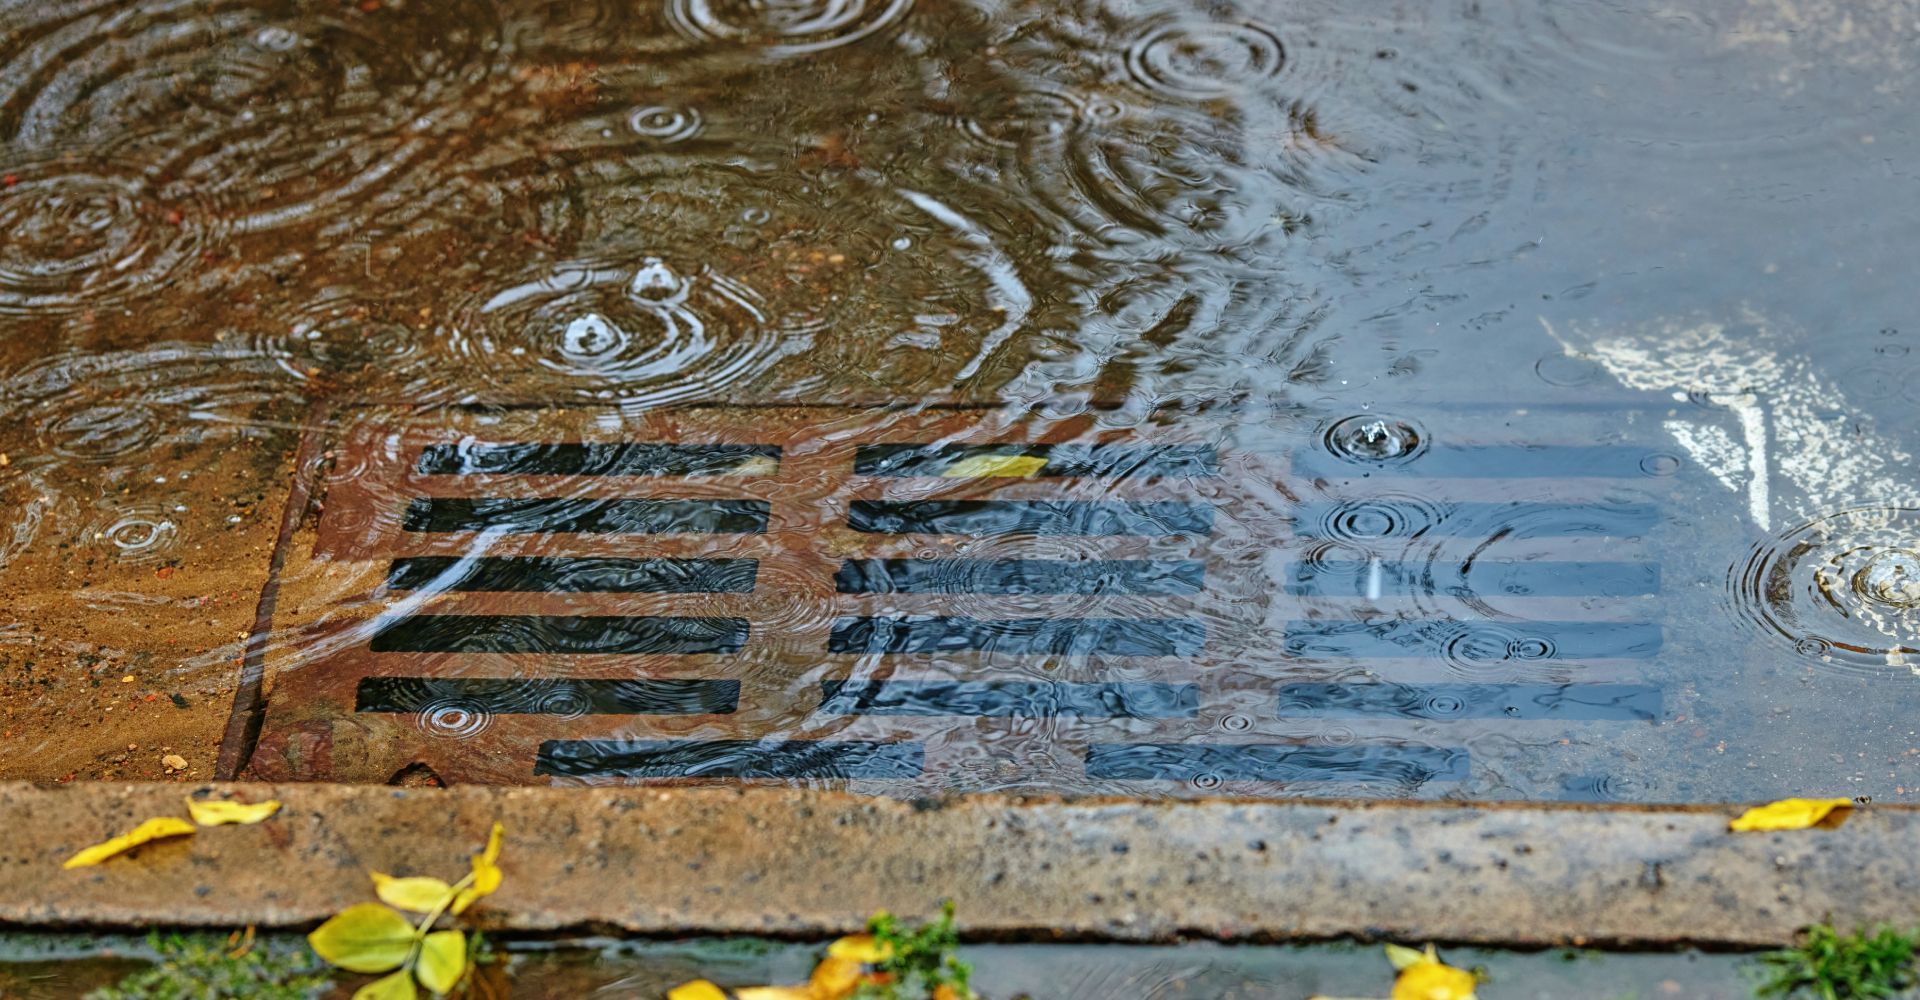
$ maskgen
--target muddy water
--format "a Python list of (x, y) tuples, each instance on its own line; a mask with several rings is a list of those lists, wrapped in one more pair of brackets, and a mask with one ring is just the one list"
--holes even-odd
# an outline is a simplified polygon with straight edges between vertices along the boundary
[(666, 0), (642, 3), (24, 0), (0, 4), (0, 596), (0, 770), (11, 777), (250, 777), (424, 782), (791, 781), (904, 795), (980, 789), (1691, 801), (1815, 791), (1898, 799), (1920, 786), (1920, 557), (1912, 250), (1920, 231), (1911, 117), (1920, 11), (1903, 2), (1309, 4)]

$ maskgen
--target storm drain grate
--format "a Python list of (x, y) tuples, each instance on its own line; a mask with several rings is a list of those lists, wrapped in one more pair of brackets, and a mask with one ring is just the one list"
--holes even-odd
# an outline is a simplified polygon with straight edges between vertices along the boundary
[(1663, 648), (1661, 564), (1648, 557), (1678, 461), (1649, 448), (1474, 439), (1484, 418), (1256, 423), (1187, 417), (1120, 429), (1088, 416), (1042, 421), (992, 410), (686, 409), (629, 417), (587, 409), (419, 414), (369, 408), (344, 411), (325, 427), (328, 464), (316, 491), (320, 513), (290, 540), (267, 653), (264, 718), (247, 770), (257, 778), (377, 781), (423, 765), (446, 781), (749, 780), (842, 784), (908, 793), (999, 788), (1172, 792), (1234, 788), (1440, 792), (1473, 776), (1477, 742), (1497, 738), (1558, 748), (1524, 780), (1561, 783), (1592, 769), (1607, 727), (1651, 728), (1669, 712), (1649, 665)]

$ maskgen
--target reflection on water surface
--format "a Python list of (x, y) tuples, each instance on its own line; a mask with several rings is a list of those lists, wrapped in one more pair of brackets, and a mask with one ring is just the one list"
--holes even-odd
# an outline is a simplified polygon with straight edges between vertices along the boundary
[(1718, 0), (1688, 8), (1498, 1), (1269, 5), (1183, 2), (731, 2), (13, 0), (0, 4), (0, 594), (0, 768), (14, 777), (159, 777), (162, 754), (184, 754), (189, 775), (430, 781), (772, 781), (908, 794), (963, 790), (1682, 800), (1813, 790), (1899, 799), (1914, 788), (1920, 544), (1912, 534), (1914, 138), (1905, 121), (1919, 31), (1908, 4)]

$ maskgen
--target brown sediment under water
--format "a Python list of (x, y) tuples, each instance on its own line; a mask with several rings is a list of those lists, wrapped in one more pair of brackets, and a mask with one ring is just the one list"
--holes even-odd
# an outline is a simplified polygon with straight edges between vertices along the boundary
[(1815, 792), (1899, 801), (1920, 789), (1920, 408), (1916, 90), (1920, 20), (1907, 2), (1716, 0), (1696, 4), (887, 0), (2, 0), (0, 44), (0, 778), (808, 785), (912, 797), (970, 791), (1699, 802)]

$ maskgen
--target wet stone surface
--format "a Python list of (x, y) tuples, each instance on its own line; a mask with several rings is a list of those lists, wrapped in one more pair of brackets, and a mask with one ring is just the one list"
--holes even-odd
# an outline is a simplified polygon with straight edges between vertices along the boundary
[(0, 0), (0, 777), (234, 777), (426, 783), (734, 782), (821, 785), (904, 795), (973, 790), (1683, 801), (1818, 791), (1899, 800), (1920, 787), (1920, 573), (1911, 271), (1916, 26), (1908, 3), (1718, 0), (1690, 7), (1496, 2), (1240, 4), (1111, 0), (847, 3)]

